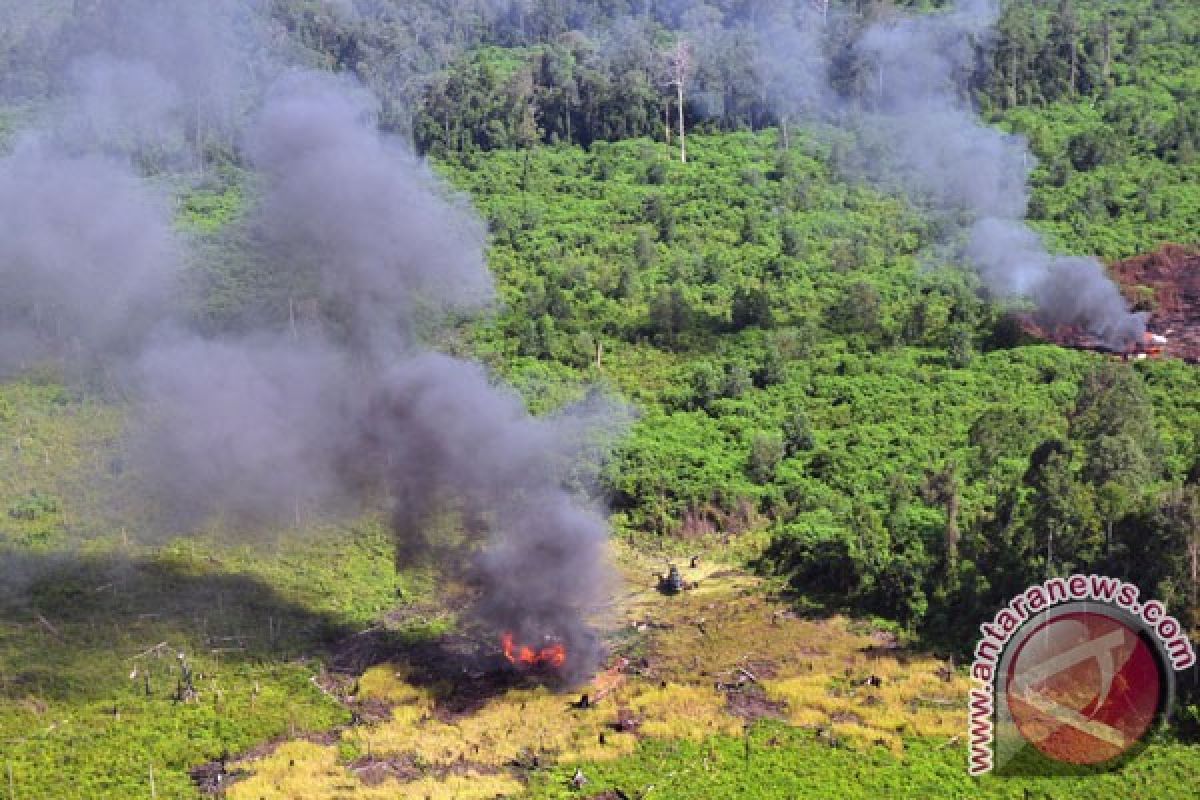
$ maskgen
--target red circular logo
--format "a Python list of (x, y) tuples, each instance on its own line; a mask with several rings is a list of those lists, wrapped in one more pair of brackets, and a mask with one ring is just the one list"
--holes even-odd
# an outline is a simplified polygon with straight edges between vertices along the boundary
[(1132, 748), (1150, 728), (1160, 708), (1163, 683), (1159, 665), (1149, 645), (1130, 626), (1104, 613), (1080, 611), (1060, 615), (1038, 627), (1023, 641), (1009, 664), (1006, 689), (1010, 713), (1021, 735), (1045, 755), (1060, 761), (1084, 765), (1107, 762)]

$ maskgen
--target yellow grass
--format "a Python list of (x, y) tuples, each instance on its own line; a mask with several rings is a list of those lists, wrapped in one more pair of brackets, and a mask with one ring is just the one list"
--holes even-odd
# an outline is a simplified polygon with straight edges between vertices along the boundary
[[(427, 698), (394, 709), (390, 722), (346, 734), (374, 754), (385, 756), (416, 755), (425, 763), (446, 768), (462, 761), (501, 766), (527, 755), (597, 759), (612, 758), (630, 752), (635, 744), (634, 736), (608, 730), (609, 724), (615, 720), (615, 706), (608, 701), (595, 709), (579, 710), (570, 705), (577, 698), (542, 689), (514, 690), (490, 701), (478, 712), (450, 721), (439, 720), (433, 713), (432, 701)], [(600, 743), (600, 734), (604, 732), (604, 744)]]
[(667, 687), (647, 690), (631, 698), (630, 704), (636, 715), (643, 717), (641, 732), (645, 735), (663, 738), (682, 738), (698, 740), (720, 734), (739, 735), (742, 729), (741, 721), (724, 712), (725, 700), (714, 688), (680, 685), (668, 685)]
[[(542, 763), (607, 760), (631, 753), (639, 737), (704, 739), (718, 734), (740, 736), (745, 721), (728, 713), (726, 694), (713, 684), (734, 681), (747, 670), (771, 700), (781, 703), (790, 724), (823, 730), (841, 745), (864, 749), (880, 746), (901, 754), (903, 736), (951, 737), (964, 729), (967, 679), (957, 672), (945, 680), (945, 665), (936, 659), (886, 648), (887, 639), (840, 617), (805, 621), (788, 613), (785, 606), (762, 595), (755, 580), (747, 575), (720, 576), (717, 564), (683, 572), (688, 580), (700, 580), (700, 589), (669, 598), (653, 592), (652, 563), (626, 555), (623, 564), (632, 580), (608, 624), (615, 628), (633, 626), (645, 637), (650, 666), (640, 675), (631, 675), (596, 707), (582, 711), (571, 706), (578, 694), (562, 694), (546, 688), (511, 690), (472, 713), (453, 717), (439, 710), (433, 693), (409, 682), (405, 665), (385, 665), (368, 670), (357, 682), (357, 697), (391, 704), (391, 717), (380, 724), (353, 727), (342, 735), (351, 752), (423, 766), (423, 778), (366, 787), (338, 758), (338, 748), (293, 741), (267, 757), (243, 766), (255, 775), (231, 788), (229, 798), (372, 799), (381, 797), (488, 798), (515, 793), (522, 787), (508, 765), (535, 757)], [(637, 733), (620, 733), (613, 729), (619, 709), (642, 720)], [(872, 676), (882, 685), (868, 685)]]
[(284, 743), (271, 755), (255, 763), (255, 771), (252, 776), (231, 786), (227, 793), (230, 800), (281, 800), (287, 798), (294, 800), (313, 800), (338, 796), (352, 791), (355, 797), (364, 800), (382, 799), (387, 795), (361, 785), (338, 761), (336, 749), (302, 741)]
[(394, 798), (408, 798), (430, 800), (492, 800), (499, 797), (507, 797), (520, 792), (523, 788), (521, 783), (507, 775), (480, 775), (469, 774), (451, 776), (443, 780), (429, 778), (403, 784), (391, 782), (384, 784), (384, 788), (390, 793), (386, 796)]
[(408, 682), (409, 671), (406, 665), (388, 664), (370, 668), (357, 681), (356, 697), (367, 699), (373, 699), (399, 705), (428, 704), (429, 700), (428, 692), (423, 691)]

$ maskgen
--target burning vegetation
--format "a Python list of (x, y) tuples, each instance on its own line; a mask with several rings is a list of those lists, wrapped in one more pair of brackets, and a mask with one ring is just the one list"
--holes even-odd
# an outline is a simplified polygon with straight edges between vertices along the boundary
[(1148, 327), (1161, 332), (1163, 341), (1156, 342), (1163, 355), (1182, 359), (1191, 363), (1200, 362), (1200, 249), (1173, 244), (1165, 244), (1157, 250), (1115, 263), (1111, 270), (1135, 308), (1149, 312)]
[(1030, 335), (1062, 346), (1105, 353), (1124, 360), (1178, 358), (1190, 363), (1200, 363), (1200, 250), (1168, 243), (1157, 250), (1114, 263), (1109, 270), (1134, 310), (1146, 316), (1146, 331), (1123, 346), (1110, 343), (1078, 326), (1064, 325), (1041, 325), (1031, 317), (1022, 318), (1021, 325)]
[(501, 637), (501, 644), (505, 658), (512, 664), (522, 668), (545, 668), (557, 670), (567, 662), (567, 651), (565, 645), (560, 642), (552, 642), (536, 649), (527, 645), (516, 643), (512, 632), (505, 632)]
[[(766, 592), (760, 579), (717, 563), (689, 571), (702, 585), (669, 603), (650, 585), (628, 593), (619, 601), (605, 634), (618, 655), (580, 687), (586, 694), (576, 703), (534, 677), (531, 664), (518, 672), (466, 672), (450, 686), (444, 676), (458, 673), (444, 651), (426, 663), (415, 663), (409, 648), (346, 678), (332, 693), (360, 720), (323, 739), (301, 739), (254, 751), (221, 765), (234, 778), (223, 785), (228, 798), (417, 796), (479, 798), (519, 794), (556, 769), (568, 780), (577, 773), (601, 791), (608, 785), (597, 765), (630, 756), (641, 742), (663, 738), (676, 747), (721, 736), (744, 741), (747, 723), (763, 717), (780, 718), (803, 729), (819, 746), (865, 752), (882, 745), (899, 754), (907, 749), (903, 732), (951, 741), (965, 725), (962, 702), (967, 681), (944, 662), (907, 651), (891, 635), (841, 619), (808, 620)], [(500, 642), (516, 665), (531, 660), (552, 669), (556, 642), (521, 645), (515, 631)], [(649, 567), (645, 560), (628, 553), (626, 566), (631, 583)], [(460, 693), (473, 681), (481, 691), (464, 705)], [(338, 761), (339, 748), (360, 754), (349, 765)]]
[(1122, 360), (1140, 360), (1165, 357), (1169, 340), (1166, 336), (1147, 330), (1140, 336), (1123, 345), (1114, 345), (1077, 326), (1064, 325), (1054, 326), (1043, 326), (1031, 317), (1023, 317), (1021, 321), (1022, 327), (1032, 336), (1067, 348), (1092, 351), (1109, 355)]

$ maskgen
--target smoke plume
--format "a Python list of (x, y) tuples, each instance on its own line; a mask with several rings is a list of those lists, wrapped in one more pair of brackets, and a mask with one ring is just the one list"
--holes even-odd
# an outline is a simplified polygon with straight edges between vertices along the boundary
[(358, 345), (380, 357), (405, 345), (409, 327), (419, 319), (435, 323), (449, 313), (479, 311), (492, 300), (492, 282), (483, 260), (485, 228), (463, 199), (448, 194), (425, 165), (396, 140), (379, 135), (373, 126), (376, 110), (368, 93), (346, 81), (312, 73), (287, 74), (270, 92), (260, 116), (248, 135), (247, 158), (265, 180), (265, 195), (255, 214), (265, 253), (272, 263), (289, 264), (289, 269), (315, 277), (319, 296), (345, 310), (343, 321)]
[(40, 357), (63, 356), (86, 359), (135, 351), (159, 319), (169, 312), (175, 280), (180, 270), (180, 251), (170, 225), (170, 203), (120, 162), (100, 155), (63, 153), (50, 143), (25, 136), (7, 157), (0, 158), (0, 374), (29, 365)]
[[(1145, 317), (1132, 312), (1098, 260), (1050, 254), (1040, 236), (1023, 222), (1028, 202), (1028, 180), (1035, 162), (1023, 139), (983, 125), (972, 105), (968, 82), (978, 67), (979, 48), (987, 48), (999, 11), (995, 0), (963, 0), (945, 13), (888, 16), (857, 30), (852, 20), (824, 17), (810, 10), (759, 27), (758, 70), (782, 119), (799, 114), (850, 133), (859, 145), (852, 172), (952, 217), (967, 216), (965, 256), (976, 269), (988, 293), (998, 300), (1032, 303), (1038, 321), (1047, 326), (1068, 325), (1083, 328), (1118, 347), (1142, 336)], [(824, 81), (835, 72), (833, 58), (858, 61), (855, 85), (835, 87)], [(796, 76), (793, 85), (781, 77), (788, 72)]]
[[(143, 490), (169, 512), (171, 526), (184, 529), (218, 517), (243, 530), (256, 523), (387, 505), (393, 520), (399, 559), (429, 561), (476, 587), (473, 618), (493, 631), (508, 630), (531, 644), (549, 635), (568, 645), (567, 674), (581, 677), (600, 654), (587, 620), (611, 588), (602, 511), (567, 483), (618, 415), (602, 402), (533, 419), (514, 392), (495, 384), (477, 363), (432, 352), (425, 343), (495, 301), (484, 258), (485, 228), (464, 199), (449, 190), (402, 142), (378, 132), (376, 100), (352, 80), (266, 62), (266, 42), (244, 40), (256, 3), (225, 0), (204, 8), (183, 3), (179, 26), (161, 25), (158, 5), (104, 3), (73, 40), (89, 43), (61, 63), (62, 113), (51, 114), (0, 162), (0, 272), (5, 365), (82, 350), (116, 376), (135, 407), (129, 445)], [(174, 230), (172, 205), (145, 175), (162, 169), (162, 153), (188, 152), (170, 165), (198, 164), (213, 136), (236, 147), (253, 176), (240, 257), (269, 271), (275, 305), (230, 333), (214, 332), (184, 311), (198, 306), (182, 265), (202, 265), (207, 251)], [(173, 53), (218, 58), (210, 83)], [(130, 6), (146, 6), (147, 18), (130, 21)], [(243, 86), (247, 75), (261, 76), (261, 85)], [(241, 65), (226, 82), (227, 64)]]

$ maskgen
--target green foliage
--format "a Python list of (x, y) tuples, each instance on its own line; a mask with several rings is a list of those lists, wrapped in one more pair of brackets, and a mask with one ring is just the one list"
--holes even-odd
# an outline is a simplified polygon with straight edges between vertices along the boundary
[(1078, 0), (1049, 6), (1011, 1), (1001, 20), (995, 57), (985, 96), (1000, 123), (1027, 137), (1038, 160), (1029, 214), (1039, 227), (1070, 249), (1117, 259), (1153, 248), (1163, 241), (1193, 242), (1200, 225), (1200, 194), (1196, 190), (1198, 166), (1194, 156), (1200, 137), (1200, 94), (1194, 90), (1200, 77), (1200, 61), (1195, 44), (1200, 30), (1200, 12), (1195, 4), (1173, 0), (1128, 0), (1118, 4)]
[[(1166, 361), (1120, 366), (1093, 355), (1029, 343), (1007, 316), (980, 304), (962, 271), (920, 269), (912, 255), (927, 232), (904, 206), (837, 180), (820, 151), (794, 135), (791, 150), (780, 152), (771, 133), (691, 137), (688, 165), (665, 163), (666, 182), (647, 185), (645, 142), (536, 149), (528, 155), (502, 152), (445, 167), (452, 180), (472, 193), (489, 218), (505, 218), (542, 196), (553, 197), (536, 227), (493, 238), (490, 257), (509, 309), (472, 333), (475, 348), (490, 354), (525, 352), (522, 332), (533, 318), (544, 330), (536, 356), (566, 384), (600, 379), (636, 402), (643, 411), (605, 475), (622, 525), (668, 535), (681, 530), (688, 515), (703, 514), (722, 535), (737, 531), (746, 506), (776, 539), (760, 566), (788, 577), (794, 590), (835, 605), (887, 615), (955, 647), (966, 647), (972, 626), (1021, 581), (1077, 567), (1107, 567), (1173, 588), (1187, 584), (1182, 571), (1161, 575), (1125, 557), (1123, 533), (1144, 513), (1182, 549), (1158, 503), (1196, 461), (1200, 410), (1191, 399), (1200, 381), (1195, 371)], [(583, 334), (604, 344), (602, 365), (580, 359), (570, 341)], [(1047, 441), (1062, 441), (1061, 455), (1047, 462), (1036, 451)]]
[[(688, 124), (744, 131), (689, 136), (689, 163), (680, 165), (662, 142), (665, 96), (650, 68), (661, 31), (650, 24), (607, 51), (583, 35), (564, 35), (578, 3), (543, 3), (517, 27), (509, 19), (486, 27), (454, 3), (423, 2), (375, 27), (332, 13), (326, 3), (273, 2), (275, 17), (327, 67), (355, 71), (377, 88), (395, 86), (388, 66), (409, 57), (436, 69), (411, 121), (416, 140), (453, 183), (470, 194), (492, 232), (489, 259), (502, 300), (496, 315), (465, 330), (469, 348), (526, 397), (535, 413), (553, 412), (598, 382), (636, 405), (640, 414), (602, 477), (620, 527), (669, 539), (700, 515), (724, 538), (760, 527), (772, 541), (759, 563), (813, 603), (884, 615), (957, 651), (971, 646), (975, 625), (1032, 580), (1079, 568), (1123, 575), (1197, 621), (1190, 549), (1200, 528), (1200, 372), (1177, 361), (1115, 365), (1096, 355), (1032, 343), (1009, 317), (976, 300), (974, 280), (951, 265), (925, 263), (936, 227), (904, 204), (838, 178), (829, 151), (794, 129), (782, 144), (729, 43), (715, 46), (705, 77), (725, 107), (707, 123), (688, 104)], [(315, 665), (295, 657), (320, 652), (330, 636), (367, 625), (385, 608), (430, 592), (428, 575), (396, 574), (386, 534), (377, 521), (310, 530), (275, 546), (236, 548), (220, 537), (154, 547), (130, 543), (91, 487), (98, 473), (120, 487), (122, 465), (79, 454), (108, 454), (119, 435), (119, 414), (43, 380), (0, 389), (0, 556), (31, 577), (26, 599), (0, 604), (0, 735), (19, 796), (144, 797), (151, 764), (162, 796), (191, 795), (186, 768), (293, 730), (323, 729), (346, 715), (311, 685)], [(1200, 231), (1197, 7), (1182, 0), (1008, 2), (991, 68), (973, 77), (976, 96), (990, 120), (1026, 137), (1038, 159), (1029, 215), (1059, 248), (1116, 259)], [(1159, 744), (1122, 775), (1088, 780), (966, 780), (961, 749), (914, 741), (902, 761), (883, 751), (855, 755), (798, 730), (763, 724), (741, 739), (694, 743), (646, 741), (631, 759), (583, 766), (595, 793), (608, 788), (678, 797), (931, 796), (1091, 796), (1099, 784), (1120, 796), (1146, 796), (1192, 785), (1192, 751)], [(205, 289), (198, 317), (214, 329), (235, 330), (246, 317), (286, 322), (306, 278), (289, 283), (243, 254), (253, 182), (227, 166), (181, 194), (179, 224), (205, 254), (188, 275)], [(183, 652), (203, 677), (200, 703), (175, 703), (170, 695), (181, 676), (172, 658), (134, 658), (162, 641)], [(532, 775), (533, 796), (567, 796), (572, 764)], [(384, 92), (383, 125), (407, 130), (406, 89)], [(421, 45), (420, 21), (455, 31), (444, 54)], [(403, 642), (438, 635), (450, 622), (436, 618), (404, 627)], [(45, 76), (13, 75), (36, 92)], [(69, 559), (56, 550), (65, 542), (83, 543)], [(3, 111), (0, 140), (16, 115)], [(213, 642), (238, 641), (230, 654)]]
[(758, 433), (751, 440), (748, 468), (751, 477), (756, 483), (765, 484), (773, 480), (777, 469), (784, 456), (784, 444), (780, 436)]
[[(348, 713), (311, 682), (328, 642), (366, 626), (386, 609), (423, 598), (432, 588), (424, 575), (396, 572), (389, 533), (379, 521), (367, 519), (334, 525), (310, 523), (302, 530), (219, 531), (173, 542), (145, 541), (144, 505), (128, 492), (127, 477), (113, 444), (119, 433), (119, 411), (56, 386), (25, 381), (0, 384), (0, 509), (0, 555), (5, 581), (0, 589), (0, 784), (7, 793), (10, 767), (14, 796), (31, 798), (148, 796), (151, 768), (159, 797), (197, 796), (186, 771), (204, 762), (246, 749), (283, 734), (322, 730), (348, 721)], [(184, 653), (199, 696), (180, 703), (180, 652)], [(440, 633), (438, 620), (397, 634), (421, 640)]]
[(58, 512), (60, 508), (60, 503), (58, 499), (51, 495), (44, 494), (34, 489), (26, 496), (16, 500), (8, 507), (8, 514), (12, 519), (32, 521), (44, 516)]
[(758, 288), (748, 288), (740, 287), (735, 290), (732, 300), (731, 321), (733, 330), (738, 331), (751, 326), (770, 328), (773, 323), (773, 317), (770, 305), (770, 298), (765, 290)]
[(1195, 749), (1181, 744), (1155, 744), (1120, 772), (1083, 777), (1057, 775), (968, 777), (965, 767), (966, 753), (963, 745), (949, 746), (941, 742), (908, 740), (902, 758), (879, 746), (864, 752), (846, 747), (830, 731), (790, 728), (778, 723), (763, 722), (748, 727), (744, 737), (718, 737), (701, 741), (645, 739), (631, 757), (614, 761), (577, 764), (571, 761), (533, 775), (530, 796), (537, 798), (571, 798), (581, 796), (569, 783), (578, 767), (589, 781), (584, 790), (590, 796), (648, 796), (682, 800), (716, 798), (801, 798), (960, 797), (983, 798), (1093, 798), (1099, 793), (1136, 797), (1191, 798)]
[(226, 168), (221, 174), (205, 184), (186, 193), (180, 201), (179, 222), (184, 229), (194, 233), (213, 234), (237, 219), (242, 211), (244, 202), (242, 186), (244, 178), (238, 170)]

